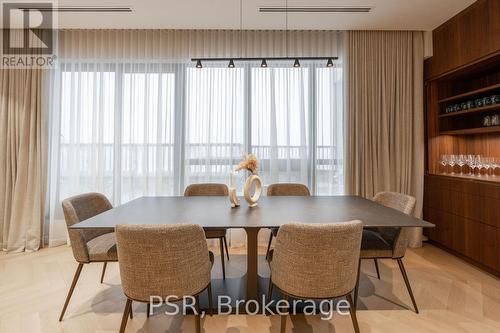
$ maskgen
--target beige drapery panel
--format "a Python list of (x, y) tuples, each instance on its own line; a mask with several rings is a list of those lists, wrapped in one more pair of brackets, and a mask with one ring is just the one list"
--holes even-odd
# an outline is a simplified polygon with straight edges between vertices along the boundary
[(87, 59), (112, 59), (117, 60), (125, 57), (129, 59), (150, 59), (186, 60), (192, 57), (251, 57), (314, 56), (337, 56), (339, 31), (310, 30), (291, 30), (286, 33), (284, 30), (138, 30), (81, 30), (69, 29), (58, 31), (58, 54), (60, 58)]
[(3, 251), (35, 251), (41, 246), (44, 209), (44, 198), (46, 179), (45, 165), (46, 157), (46, 138), (44, 117), (42, 113), (42, 94), (41, 89), (42, 72), (38, 70), (29, 70), (19, 69), (9, 70), (0, 70), (0, 240)]
[[(359, 195), (370, 198), (379, 191), (394, 191), (413, 195), (418, 199), (414, 215), (421, 216), (423, 193), (424, 163), (423, 82), (423, 32), (377, 31), (351, 31), (346, 34), (345, 54), (344, 58), (346, 86), (345, 139), (345, 185), (347, 194)], [(421, 242), (421, 230), (414, 228), (409, 246), (419, 246)]]

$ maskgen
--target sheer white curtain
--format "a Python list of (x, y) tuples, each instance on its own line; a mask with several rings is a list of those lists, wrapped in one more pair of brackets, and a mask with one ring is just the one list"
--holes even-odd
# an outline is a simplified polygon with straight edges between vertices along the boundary
[(66, 229), (60, 204), (63, 199), (81, 193), (96, 191), (104, 194), (116, 205), (147, 195), (175, 195), (180, 182), (175, 181), (175, 154), (180, 154), (174, 149), (175, 125), (175, 102), (175, 87), (181, 66), (155, 63), (119, 63), (79, 61), (74, 60), (62, 63), (59, 69), (52, 73), (52, 87), (50, 133), (49, 234), (49, 245), (66, 243)]
[(281, 68), (270, 68), (266, 69), (256, 68), (252, 69), (252, 107), (251, 111), (252, 119), (252, 150), (261, 160), (261, 174), (265, 184), (284, 182), (296, 182), (309, 185), (309, 174), (310, 142), (308, 135), (310, 131), (309, 126), (310, 101), (308, 85), (309, 85), (310, 68), (287, 68), (284, 63)]
[[(260, 68), (260, 63), (237, 64), (237, 68), (226, 68), (227, 64), (204, 64), (202, 69), (195, 68), (188, 58), (194, 51), (199, 56), (226, 56), (234, 50), (234, 32), (110, 31), (67, 31), (60, 36), (61, 65), (51, 73), (50, 124), (50, 143), (48, 213), (49, 245), (66, 243), (66, 229), (60, 203), (63, 199), (76, 194), (93, 191), (105, 193), (115, 206), (145, 195), (181, 195), (188, 184), (202, 182), (229, 182), (229, 171), (233, 170), (246, 153), (254, 152), (262, 162), (260, 173), (266, 185), (275, 182), (299, 182), (308, 185), (314, 194), (340, 194), (343, 190), (341, 61), (334, 68), (326, 68), (324, 63), (304, 63), (301, 68), (292, 68), (291, 63), (271, 64), (269, 68)], [(337, 51), (335, 33), (300, 32), (290, 39), (299, 47), (308, 42), (311, 50), (322, 50), (330, 55)], [(271, 51), (263, 41), (282, 41), (282, 32), (246, 32), (244, 43), (254, 57), (257, 50), (269, 52), (267, 56), (279, 55), (280, 46)], [(244, 243), (244, 233), (231, 231), (231, 243), (238, 245)], [(211, 36), (211, 41), (222, 48), (203, 50), (204, 40), (200, 36)], [(240, 188), (244, 179), (243, 173), (240, 177)]]
[(304, 63), (300, 68), (290, 68), (290, 64), (282, 64), (275, 68), (252, 68), (251, 104), (251, 149), (261, 160), (261, 174), (265, 185), (281, 182), (294, 182), (308, 185), (312, 193), (318, 195), (343, 194), (343, 163), (342, 70), (339, 64), (331, 68), (325, 68), (324, 63)]
[(234, 170), (247, 150), (245, 136), (246, 131), (245, 108), (245, 68), (236, 68), (206, 67), (201, 69), (193, 68), (187, 68), (187, 82), (186, 91), (187, 95), (185, 136), (186, 140), (185, 149), (185, 184), (209, 182), (216, 183), (227, 183), (230, 171)]

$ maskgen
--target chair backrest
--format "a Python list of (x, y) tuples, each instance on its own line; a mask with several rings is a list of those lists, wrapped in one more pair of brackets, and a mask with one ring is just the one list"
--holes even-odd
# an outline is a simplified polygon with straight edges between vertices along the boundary
[(279, 183), (275, 184), (268, 185), (267, 192), (267, 196), (310, 196), (310, 192), (307, 186), (302, 184), (296, 183)]
[[(408, 215), (412, 215), (414, 211), (416, 200), (413, 196), (411, 196), (396, 192), (379, 192), (374, 196), (373, 201), (390, 208), (392, 208)], [(408, 228), (378, 228), (379, 233), (387, 242), (392, 242), (393, 254), (393, 258), (399, 258), (404, 257), (408, 243)]]
[(201, 183), (199, 184), (191, 184), (185, 189), (184, 196), (228, 196), (229, 191), (227, 185), (223, 184), (213, 183)]
[(87, 242), (94, 238), (109, 232), (110, 231), (90, 230), (75, 230), (68, 228), (71, 226), (79, 222), (83, 221), (113, 208), (107, 197), (99, 193), (87, 193), (68, 198), (62, 201), (62, 206), (63, 210), (74, 257), (77, 262), (89, 262), (89, 258), (87, 246)]
[(333, 298), (345, 295), (355, 289), (362, 234), (362, 222), (358, 220), (353, 221), (325, 224), (310, 224), (294, 223), (282, 225), (279, 230), (271, 263), (271, 275), (273, 283), (280, 289), (290, 295), (302, 298)]
[(211, 276), (211, 264), (204, 231), (201, 226), (193, 224), (176, 224), (172, 225), (117, 225), (116, 232), (118, 257), (123, 291), (130, 299), (148, 302), (151, 296), (165, 296), (174, 295), (180, 297), (184, 296), (195, 295), (203, 290), (208, 286)]

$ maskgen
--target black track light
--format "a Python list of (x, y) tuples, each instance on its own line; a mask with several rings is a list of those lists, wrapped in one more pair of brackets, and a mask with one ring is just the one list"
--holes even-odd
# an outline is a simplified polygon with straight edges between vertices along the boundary
[(228, 68), (234, 68), (235, 66), (234, 62), (231, 58), (228, 65)]
[(268, 67), (267, 63), (265, 59), (262, 59), (261, 66), (263, 68), (267, 68)]
[(197, 68), (202, 68), (202, 65), (201, 60), (197, 60), (196, 67)]
[(300, 63), (298, 58), (296, 58), (294, 62), (293, 67), (297, 68), (300, 67)]
[(330, 58), (329, 58), (326, 65), (328, 67), (333, 67), (333, 60)]

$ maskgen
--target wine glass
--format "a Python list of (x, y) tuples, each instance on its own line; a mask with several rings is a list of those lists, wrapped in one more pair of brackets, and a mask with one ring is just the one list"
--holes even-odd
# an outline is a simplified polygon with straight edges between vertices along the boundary
[(485, 176), (489, 176), (489, 174), (490, 162), (488, 157), (483, 157), (482, 160), (482, 165), (485, 170)]
[(492, 173), (494, 177), (496, 173), (496, 170), (497, 168), (500, 169), (500, 159), (498, 158), (492, 158)]
[(461, 155), (456, 156), (456, 163), (459, 167), (461, 176), (463, 173), (463, 167), (465, 164), (465, 156), (463, 154), (459, 154)]
[(448, 164), (451, 168), (451, 174), (454, 174), (454, 167), (456, 164), (456, 155), (447, 155), (449, 156), (447, 162), (448, 160)]
[(473, 175), (473, 173), (475, 166), (475, 160), (474, 155), (469, 154), (467, 155), (466, 156), (466, 164), (469, 168), (469, 175)]
[(481, 171), (484, 167), (484, 157), (480, 155), (477, 155), (476, 160), (476, 166), (478, 169), (478, 176), (481, 176)]
[(447, 161), (447, 155), (441, 155), (441, 157), (439, 161), (439, 163), (443, 166), (444, 172), (442, 173), (446, 173), (446, 166), (448, 162)]

